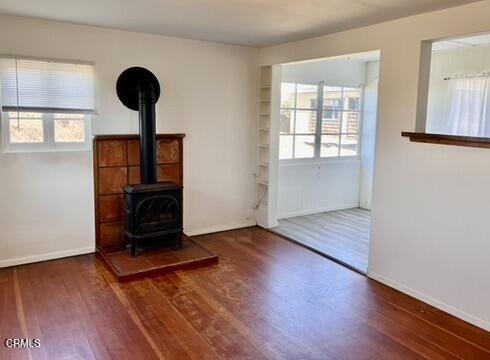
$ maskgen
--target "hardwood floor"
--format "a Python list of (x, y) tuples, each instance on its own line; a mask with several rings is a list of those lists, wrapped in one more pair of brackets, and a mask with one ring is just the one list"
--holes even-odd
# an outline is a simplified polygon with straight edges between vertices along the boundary
[(490, 359), (490, 334), (425, 304), (380, 284), (258, 227), (252, 227), (195, 238), (203, 245), (220, 256), (220, 264), (189, 271), (180, 271), (155, 278), (119, 284), (95, 256), (89, 255), (62, 259), (0, 270), (0, 327), (2, 338), (40, 338), (41, 348), (15, 349), (0, 348), (0, 359), (267, 359)]
[(272, 229), (275, 232), (286, 237), (302, 244), (321, 253), (331, 257), (358, 270), (363, 273), (367, 273), (368, 263), (369, 242), (371, 218), (370, 211), (358, 208), (350, 209), (319, 213), (279, 220), (279, 226)]

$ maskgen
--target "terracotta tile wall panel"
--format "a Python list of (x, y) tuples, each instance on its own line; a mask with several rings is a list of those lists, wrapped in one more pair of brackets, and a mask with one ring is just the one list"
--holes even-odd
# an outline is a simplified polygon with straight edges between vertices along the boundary
[(126, 167), (109, 167), (105, 168), (99, 168), (99, 194), (109, 194), (122, 193), (124, 188), (127, 184), (127, 172), (128, 172)]
[(125, 141), (113, 140), (115, 141), (101, 141), (98, 145), (98, 164), (100, 167), (111, 166), (123, 166), (126, 164), (126, 160)]
[(171, 181), (180, 184), (180, 168), (179, 164), (174, 164), (176, 165), (158, 165), (157, 174), (157, 180), (160, 181)]
[(140, 184), (140, 167), (138, 166), (130, 166), (129, 169), (129, 179), (128, 183), (131, 185)]
[(122, 245), (125, 243), (124, 230), (124, 222), (109, 222), (107, 223), (100, 223), (100, 242), (102, 246), (118, 245)]
[(137, 140), (131, 140), (127, 142), (127, 150), (128, 154), (127, 155), (128, 161), (128, 165), (139, 165), (140, 161), (139, 141)]
[(174, 139), (163, 139), (157, 141), (157, 163), (159, 164), (178, 163), (180, 160), (179, 141)]
[(99, 213), (100, 221), (105, 222), (105, 221), (124, 220), (124, 195), (103, 195), (105, 196), (100, 196), (99, 201)]

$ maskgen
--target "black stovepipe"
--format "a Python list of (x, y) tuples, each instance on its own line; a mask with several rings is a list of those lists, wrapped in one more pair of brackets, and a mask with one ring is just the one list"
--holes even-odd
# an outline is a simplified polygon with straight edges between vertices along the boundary
[(141, 184), (152, 184), (157, 182), (156, 149), (156, 128), (155, 105), (156, 101), (155, 96), (155, 92), (150, 84), (141, 83), (138, 87), (139, 122), (140, 132), (140, 166)]

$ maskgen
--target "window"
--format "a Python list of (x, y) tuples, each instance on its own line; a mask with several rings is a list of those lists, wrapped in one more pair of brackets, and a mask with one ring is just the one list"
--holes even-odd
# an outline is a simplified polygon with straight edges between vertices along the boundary
[(361, 88), (324, 86), (322, 82), (318, 85), (281, 83), (280, 137), (280, 146), (279, 155), (280, 159), (350, 157), (358, 155), (358, 147), (360, 120)]
[[(488, 56), (490, 49), (490, 34), (484, 34), (436, 41), (427, 40), (422, 42), (420, 63), (416, 131), (430, 135), (475, 137), (490, 138), (490, 60)], [(408, 132), (406, 136), (411, 136)]]
[(280, 133), (280, 159), (303, 158), (310, 158), (314, 156), (315, 146), (318, 86), (301, 84), (283, 83), (281, 87)]
[(323, 86), (323, 103), (321, 127), (321, 140), (320, 157), (340, 157), (357, 156), (358, 152), (358, 145), (360, 121), (360, 102), (361, 92), (359, 88)]
[(90, 115), (94, 113), (94, 70), (92, 65), (4, 57), (0, 58), (1, 114), (4, 151), (42, 151), (65, 150), (82, 150), (90, 148)]

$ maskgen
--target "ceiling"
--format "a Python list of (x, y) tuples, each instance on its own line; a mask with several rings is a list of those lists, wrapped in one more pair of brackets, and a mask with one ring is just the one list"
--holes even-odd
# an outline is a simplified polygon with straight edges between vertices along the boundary
[(31, 17), (133, 31), (221, 42), (259, 47), (302, 39), (318, 35), (335, 32), (416, 14), (450, 7), (472, 2), (476, 0), (86, 0), (82, 1), (66, 0), (0, 0), (0, 13)]

